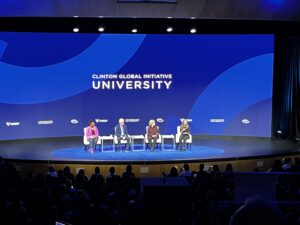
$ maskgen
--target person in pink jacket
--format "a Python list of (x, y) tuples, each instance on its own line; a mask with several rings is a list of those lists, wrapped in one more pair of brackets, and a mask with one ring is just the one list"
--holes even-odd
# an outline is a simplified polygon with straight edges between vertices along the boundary
[(99, 132), (97, 127), (95, 126), (95, 122), (91, 120), (90, 122), (89, 120), (89, 126), (87, 127), (85, 136), (86, 136), (89, 143), (89, 153), (94, 153), (95, 148), (98, 141), (99, 136)]

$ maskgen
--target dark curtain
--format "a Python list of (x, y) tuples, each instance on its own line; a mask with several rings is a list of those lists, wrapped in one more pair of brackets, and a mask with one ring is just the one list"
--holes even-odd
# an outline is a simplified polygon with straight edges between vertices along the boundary
[[(300, 37), (291, 37), (277, 36), (275, 40), (274, 74), (273, 87), (273, 99), (272, 132), (272, 137), (294, 140), (300, 140), (300, 69)], [(282, 131), (281, 135), (278, 131)]]

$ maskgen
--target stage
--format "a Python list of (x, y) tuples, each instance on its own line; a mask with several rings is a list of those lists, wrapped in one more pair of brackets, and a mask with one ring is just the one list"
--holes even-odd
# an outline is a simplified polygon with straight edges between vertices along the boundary
[(191, 150), (181, 151), (171, 149), (162, 151), (158, 150), (151, 152), (149, 150), (143, 151), (125, 151), (115, 152), (110, 146), (106, 146), (103, 151), (98, 150), (91, 154), (86, 152), (82, 143), (82, 137), (53, 138), (7, 141), (0, 141), (0, 155), (4, 158), (18, 161), (57, 162), (93, 163), (97, 162), (102, 163), (122, 163), (126, 162), (135, 163), (159, 163), (177, 161), (204, 161), (223, 160), (273, 156), (277, 155), (296, 154), (300, 151), (300, 145), (294, 142), (285, 140), (272, 140), (268, 138), (242, 137), (206, 136), (194, 136)]

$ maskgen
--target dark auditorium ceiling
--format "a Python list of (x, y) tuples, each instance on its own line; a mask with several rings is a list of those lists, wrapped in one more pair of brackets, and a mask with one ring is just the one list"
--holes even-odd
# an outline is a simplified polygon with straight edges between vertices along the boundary
[(266, 20), (296, 20), (300, 21), (300, 0), (177, 0), (177, 4), (157, 3), (120, 3), (116, 0), (29, 0), (0, 0), (0, 16), (45, 16), (56, 17), (77, 16), (92, 17), (96, 16), (113, 17), (168, 17), (185, 18), (189, 17), (206, 18), (251, 19)]

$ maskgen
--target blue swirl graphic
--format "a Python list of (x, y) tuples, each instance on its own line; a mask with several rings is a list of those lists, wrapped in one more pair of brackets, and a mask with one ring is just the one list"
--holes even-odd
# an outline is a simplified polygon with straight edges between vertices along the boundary
[[(272, 94), (273, 54), (267, 54), (259, 56), (244, 61), (232, 67), (216, 78), (204, 91), (195, 102), (189, 114), (189, 118), (193, 118), (193, 132), (200, 134), (224, 134), (224, 130), (228, 122), (229, 122), (240, 112), (251, 105), (262, 100), (272, 98)], [(224, 123), (211, 123), (209, 119), (224, 119)]]
[[(123, 35), (103, 34), (87, 49), (77, 56), (63, 62), (49, 66), (37, 67), (22, 67), (0, 62), (0, 88), (1, 92), (0, 99), (0, 103), (21, 104), (33, 104), (47, 102), (65, 98), (82, 92), (91, 88), (91, 79), (86, 79), (95, 73), (115, 73), (133, 56), (143, 41), (146, 35)], [(1, 56), (7, 45), (2, 41), (0, 44), (0, 54)]]

